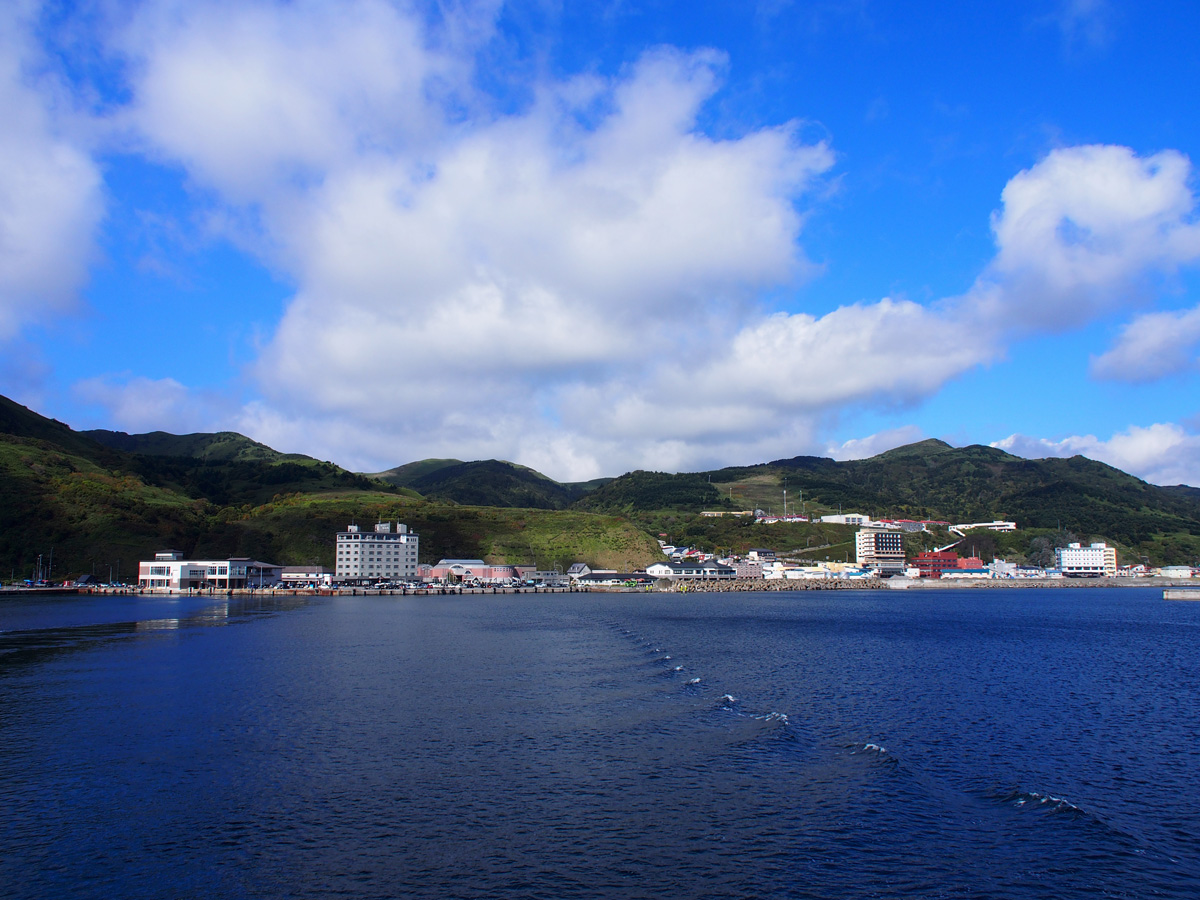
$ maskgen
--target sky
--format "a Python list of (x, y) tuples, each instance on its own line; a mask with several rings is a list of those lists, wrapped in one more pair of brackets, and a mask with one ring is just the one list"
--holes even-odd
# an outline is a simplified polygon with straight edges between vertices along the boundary
[(508, 459), (567, 482), (635, 470), (694, 471), (808, 454), (856, 459), (924, 438), (996, 446), (1028, 458), (1085, 454), (1158, 484), (1200, 484), (1200, 117), (1199, 6), (1192, 1), (1004, 0), (966, 4), (872, 0), (692, 0), (685, 2), (214, 0), (6, 1), (0, 13), (0, 393), (79, 428), (185, 432), (229, 430), (359, 471), (378, 471), (421, 458)]

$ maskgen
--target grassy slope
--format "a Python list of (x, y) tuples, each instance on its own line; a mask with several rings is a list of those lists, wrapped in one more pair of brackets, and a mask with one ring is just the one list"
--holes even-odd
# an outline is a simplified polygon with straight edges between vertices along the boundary
[(463, 461), (455, 459), (425, 459), (392, 468), (383, 472), (371, 474), (370, 477), (402, 487), (409, 487), (414, 480), (450, 466), (461, 465)]
[(400, 520), (420, 535), (420, 561), (435, 562), (441, 558), (482, 558), (490, 562), (533, 562), (542, 568), (585, 560), (594, 567), (620, 568), (629, 565), (644, 565), (660, 557), (656, 543), (644, 532), (621, 518), (574, 511), (457, 506), (378, 493), (350, 492), (340, 494), (289, 496), (249, 510), (224, 510), (218, 513), (195, 552), (220, 556), (239, 552), (297, 563), (333, 565), (334, 535), (353, 520), (365, 526), (381, 520)]
[(53, 548), (56, 574), (78, 574), (95, 570), (107, 576), (107, 567), (122, 559), (126, 575), (134, 569), (131, 563), (150, 549), (193, 544), (202, 529), (208, 504), (144, 482), (139, 476), (124, 470), (104, 468), (92, 460), (45, 441), (0, 434), (0, 577), (28, 577), (39, 553), (47, 557)]

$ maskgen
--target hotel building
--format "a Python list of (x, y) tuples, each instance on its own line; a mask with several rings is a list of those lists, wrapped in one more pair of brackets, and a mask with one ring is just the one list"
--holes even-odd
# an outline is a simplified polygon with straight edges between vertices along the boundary
[(394, 531), (392, 522), (383, 522), (375, 525), (372, 532), (363, 532), (354, 524), (348, 526), (346, 531), (338, 533), (336, 537), (336, 577), (341, 580), (376, 582), (383, 581), (415, 581), (418, 577), (418, 535), (408, 531), (406, 524), (396, 523)]
[(885, 575), (903, 574), (906, 567), (902, 533), (897, 529), (863, 528), (856, 533), (856, 560), (859, 566), (870, 570), (876, 574)]

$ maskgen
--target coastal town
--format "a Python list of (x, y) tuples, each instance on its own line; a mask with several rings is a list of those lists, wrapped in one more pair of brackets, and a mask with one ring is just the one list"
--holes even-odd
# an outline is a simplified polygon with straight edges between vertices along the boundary
[[(974, 531), (1016, 531), (1016, 522), (1002, 521), (957, 524), (914, 520), (875, 520), (854, 513), (823, 517), (835, 524), (856, 525), (854, 560), (798, 561), (768, 547), (753, 548), (743, 555), (724, 556), (658, 541), (664, 559), (635, 572), (595, 569), (582, 562), (546, 570), (530, 564), (491, 563), (481, 559), (441, 559), (434, 563), (418, 563), (419, 536), (401, 522), (379, 522), (369, 529), (353, 524), (335, 535), (336, 563), (332, 570), (319, 565), (285, 566), (250, 558), (188, 559), (178, 550), (163, 550), (139, 564), (137, 588), (147, 591), (322, 590), (378, 590), (558, 588), (591, 589), (701, 589), (733, 583), (744, 589), (804, 589), (810, 587), (910, 586), (915, 583), (958, 585), (1030, 583), (1039, 584), (1069, 581), (1160, 578), (1174, 581), (1200, 578), (1200, 570), (1187, 566), (1119, 565), (1116, 549), (1102, 542), (1072, 543), (1055, 549), (1055, 565), (1047, 568), (962, 554), (957, 550)], [(939, 525), (958, 539), (945, 546), (906, 556), (902, 535), (924, 531)]]

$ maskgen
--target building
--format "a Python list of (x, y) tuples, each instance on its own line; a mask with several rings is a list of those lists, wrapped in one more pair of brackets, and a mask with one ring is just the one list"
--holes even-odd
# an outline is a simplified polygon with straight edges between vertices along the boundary
[(283, 567), (247, 558), (231, 558), (219, 560), (184, 560), (181, 551), (166, 550), (156, 553), (154, 561), (139, 561), (139, 587), (149, 589), (187, 590), (196, 589), (228, 590), (267, 587), (277, 583)]
[(1084, 548), (1080, 543), (1070, 543), (1068, 547), (1056, 549), (1057, 566), (1064, 577), (1115, 577), (1117, 573), (1117, 561), (1115, 548), (1108, 547), (1104, 542), (1098, 542)]
[(646, 574), (655, 577), (664, 577), (674, 579), (694, 579), (723, 580), (735, 578), (737, 573), (734, 568), (714, 562), (685, 561), (681, 562), (671, 561), (652, 564), (646, 568)]
[(1022, 565), (998, 559), (994, 559), (988, 567), (995, 578), (1015, 579), (1020, 578), (1040, 578), (1045, 576), (1044, 570), (1035, 566)]
[(326, 587), (331, 586), (334, 574), (322, 566), (310, 565), (306, 566), (285, 566), (282, 570), (280, 579), (285, 586), (294, 587)]
[(1164, 578), (1179, 579), (1189, 579), (1195, 576), (1190, 566), (1183, 566), (1175, 565), (1161, 567), (1158, 572), (1159, 576)]
[(878, 528), (862, 528), (856, 534), (856, 560), (858, 565), (880, 575), (896, 575), (903, 574), (906, 567), (902, 535), (898, 530)]
[(394, 531), (391, 521), (375, 524), (373, 532), (363, 532), (353, 523), (336, 535), (336, 575), (339, 580), (362, 582), (398, 581), (415, 581), (418, 577), (418, 535), (408, 531), (406, 524), (397, 523)]
[(953, 551), (925, 551), (918, 554), (913, 561), (913, 566), (919, 570), (919, 577), (928, 578), (941, 578), (945, 571), (958, 568), (959, 562), (959, 556)]
[(736, 560), (733, 565), (735, 572), (737, 578), (758, 579), (763, 577), (764, 563), (759, 560)]
[(520, 579), (522, 575), (518, 568), (511, 565), (491, 565), (480, 559), (441, 559), (434, 566), (420, 566), (421, 580), (453, 583), (476, 582), (482, 584), (508, 583)]
[(820, 523), (833, 524), (864, 526), (868, 524), (870, 520), (868, 516), (862, 514), (846, 513), (847, 514), (826, 515), (819, 518)]
[(645, 572), (622, 573), (614, 571), (596, 570), (580, 576), (575, 582), (581, 586), (602, 587), (634, 587), (652, 584), (653, 578)]

